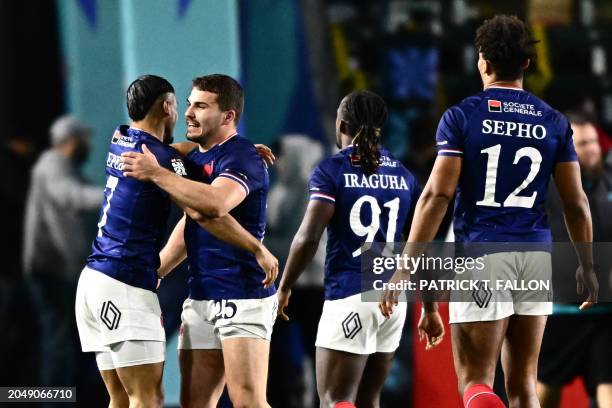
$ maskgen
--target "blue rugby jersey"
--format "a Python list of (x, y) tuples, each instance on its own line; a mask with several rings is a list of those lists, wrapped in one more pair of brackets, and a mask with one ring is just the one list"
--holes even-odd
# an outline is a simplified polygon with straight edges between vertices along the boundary
[(551, 242), (551, 236), (544, 207), (549, 180), (557, 163), (577, 160), (572, 138), (572, 132), (569, 122), (563, 115), (535, 96), (521, 89), (491, 87), (473, 96), (469, 97), (446, 111), (440, 121), (436, 135), (438, 155), (463, 157), (461, 174), (457, 189), (454, 213), (454, 230), (456, 242)]
[[(185, 231), (185, 236), (190, 274), (189, 283), (189, 297), (198, 300), (245, 299), (263, 298), (273, 295), (276, 290), (274, 286), (265, 289), (261, 282), (265, 277), (265, 273), (258, 264), (254, 255), (218, 239), (187, 216)], [(236, 207), (230, 213), (243, 227), (259, 240), (263, 239), (265, 231), (265, 222), (266, 204), (269, 187), (269, 178), (266, 166), (253, 145), (247, 138), (236, 135), (202, 153), (197, 147), (188, 153), (184, 159), (192, 179), (209, 184), (218, 177), (225, 177), (238, 183), (246, 191), (247, 197)]]
[(97, 235), (92, 246), (92, 252), (87, 261), (88, 267), (130, 285), (154, 291), (157, 284), (157, 270), (160, 264), (159, 253), (164, 243), (167, 219), (170, 209), (170, 199), (167, 193), (152, 183), (142, 182), (132, 178), (123, 176), (123, 167), (121, 153), (131, 151), (141, 152), (144, 143), (156, 157), (160, 165), (182, 176), (186, 176), (186, 170), (179, 154), (176, 150), (144, 131), (123, 125), (118, 127), (113, 135), (107, 156), (106, 167), (107, 180)]
[(325, 299), (330, 300), (343, 298), (361, 293), (361, 247), (366, 242), (400, 242), (413, 213), (421, 191), (416, 179), (406, 168), (385, 149), (381, 149), (381, 159), (380, 166), (374, 174), (367, 177), (359, 165), (359, 157), (350, 146), (319, 164), (312, 173), (309, 185), (311, 200), (319, 200), (335, 204), (334, 214), (327, 227), (328, 236), (325, 266)]

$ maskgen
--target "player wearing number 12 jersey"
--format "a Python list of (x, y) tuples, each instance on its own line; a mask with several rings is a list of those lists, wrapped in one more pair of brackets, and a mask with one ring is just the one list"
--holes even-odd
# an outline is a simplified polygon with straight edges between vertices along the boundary
[(340, 104), (336, 122), (337, 144), (342, 150), (337, 154), (323, 161), (313, 172), (310, 182), (310, 202), (300, 228), (293, 241), (279, 289), (279, 314), (285, 319), (284, 309), (289, 301), (290, 289), (315, 253), (322, 233), (327, 227), (328, 235), (325, 268), (325, 301), (317, 336), (316, 368), (318, 392), (322, 407), (378, 406), (380, 393), (394, 352), (399, 344), (406, 313), (406, 304), (400, 305), (398, 312), (390, 319), (386, 320), (379, 314), (377, 303), (361, 302), (361, 247), (366, 242), (397, 242), (408, 229), (413, 210), (420, 193), (418, 183), (411, 173), (385, 149), (378, 147), (382, 128), (387, 118), (387, 108), (382, 98), (372, 92), (360, 91), (347, 95)]
[[(567, 227), (574, 242), (592, 242), (590, 213), (582, 187), (569, 122), (565, 117), (535, 96), (522, 89), (523, 73), (533, 56), (534, 41), (524, 23), (516, 17), (498, 16), (486, 22), (477, 30), (476, 43), (479, 53), (478, 67), (485, 91), (464, 100), (445, 112), (436, 133), (438, 156), (426, 187), (418, 203), (409, 239), (410, 243), (424, 243), (432, 240), (450, 201), (456, 190), (456, 200), (453, 220), (456, 240), (460, 242), (508, 242), (509, 252), (489, 253), (485, 259), (485, 271), (510, 281), (551, 274), (550, 252), (530, 249), (523, 243), (550, 242), (551, 236), (544, 209), (549, 178), (553, 175), (564, 204)], [(503, 403), (492, 390), (496, 364), (501, 354), (510, 406), (533, 407), (539, 406), (535, 392), (538, 355), (547, 315), (552, 312), (552, 304), (541, 299), (537, 302), (525, 301), (530, 292), (494, 293), (490, 302), (479, 302), (476, 295), (473, 302), (450, 302), (450, 318), (455, 367), (465, 407), (504, 407)], [(592, 255), (580, 250), (585, 275), (592, 275)], [(387, 291), (380, 307), (387, 316), (395, 304)], [(415, 256), (416, 249), (407, 246), (408, 256)]]

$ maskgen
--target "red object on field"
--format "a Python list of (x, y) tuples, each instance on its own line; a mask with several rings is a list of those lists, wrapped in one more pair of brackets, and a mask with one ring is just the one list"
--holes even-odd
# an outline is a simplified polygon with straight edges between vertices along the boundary
[(425, 351), (425, 342), (420, 342), (416, 328), (420, 317), (420, 306), (415, 308), (412, 321), (413, 327), (413, 351), (414, 359), (413, 408), (429, 408), (433, 407), (448, 408), (463, 408), (461, 397), (458, 392), (457, 381), (454, 369), (451, 349), (448, 304), (441, 303), (438, 308), (445, 325), (445, 333), (442, 343), (432, 350)]
[(495, 393), (492, 388), (485, 384), (476, 384), (467, 388), (463, 396), (463, 403), (466, 408), (506, 408), (502, 400)]
[[(439, 311), (445, 324), (445, 334), (442, 343), (430, 351), (425, 351), (425, 343), (419, 341), (416, 328), (420, 317), (420, 306), (414, 308), (412, 319), (408, 319), (407, 324), (412, 320), (413, 328), (413, 354), (414, 358), (413, 387), (413, 408), (429, 408), (433, 407), (446, 408), (463, 408), (463, 403), (457, 389), (457, 381), (454, 370), (450, 337), (450, 327), (448, 323), (448, 304), (439, 303)], [(588, 408), (588, 398), (582, 380), (580, 378), (563, 388), (561, 408)]]
[(582, 378), (576, 378), (573, 382), (565, 386), (562, 390), (562, 394), (561, 403), (559, 408), (589, 408), (589, 398), (584, 385)]
[(353, 404), (349, 402), (343, 401), (344, 402), (340, 402), (334, 405), (334, 408), (357, 408)]

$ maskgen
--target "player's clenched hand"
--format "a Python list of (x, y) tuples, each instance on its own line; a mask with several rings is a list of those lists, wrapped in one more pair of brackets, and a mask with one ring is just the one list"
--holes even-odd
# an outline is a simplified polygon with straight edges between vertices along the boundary
[(597, 303), (599, 286), (597, 277), (595, 271), (593, 267), (588, 268), (584, 268), (581, 266), (579, 266), (576, 272), (577, 289), (577, 293), (581, 295), (586, 287), (588, 293), (588, 297), (586, 301), (581, 304), (580, 310), (588, 309)]
[(443, 337), (445, 333), (443, 322), (440, 315), (437, 311), (428, 311), (422, 310), (421, 316), (417, 326), (419, 335), (419, 340), (421, 341), (426, 340), (426, 350), (430, 350), (442, 342)]
[(291, 294), (291, 289), (286, 289), (280, 288), (277, 292), (278, 305), (277, 314), (279, 316), (284, 320), (288, 322), (289, 318), (285, 313), (284, 310), (288, 305)]
[(261, 144), (255, 144), (255, 149), (256, 147), (257, 152), (265, 162), (269, 165), (273, 165), (276, 159), (272, 151), (268, 146)]
[(150, 181), (161, 168), (154, 154), (143, 143), (142, 148), (142, 153), (132, 152), (126, 152), (122, 153), (123, 171), (124, 176), (132, 177), (142, 181)]
[(279, 268), (278, 259), (263, 245), (261, 245), (255, 254), (256, 259), (258, 263), (264, 271), (266, 275), (265, 279), (262, 282), (264, 288), (267, 288), (273, 284), (278, 274), (278, 266)]

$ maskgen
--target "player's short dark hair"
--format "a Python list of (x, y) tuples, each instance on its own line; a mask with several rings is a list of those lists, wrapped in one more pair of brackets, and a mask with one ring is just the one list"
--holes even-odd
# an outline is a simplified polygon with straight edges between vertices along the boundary
[(242, 87), (235, 79), (227, 75), (221, 74), (213, 74), (199, 77), (193, 79), (192, 83), (194, 87), (201, 91), (206, 91), (217, 94), (217, 102), (221, 111), (235, 110), (235, 118), (234, 122), (237, 124), (243, 111), (244, 101), (244, 95)]
[(498, 15), (485, 21), (477, 30), (475, 44), (479, 52), (483, 54), (484, 58), (490, 62), (497, 77), (501, 80), (515, 80), (523, 76), (523, 67), (526, 60), (535, 58), (535, 50), (534, 46), (538, 41), (534, 40), (529, 29), (525, 23), (516, 16), (502, 15)]
[(379, 145), (380, 141), (382, 128), (387, 120), (388, 112), (385, 101), (378, 95), (370, 91), (360, 90), (348, 94), (344, 99), (340, 109), (341, 118), (347, 125), (346, 132), (351, 136), (355, 137), (356, 150), (358, 151), (359, 155), (360, 164), (364, 172), (369, 175), (377, 171), (379, 165), (380, 157)]
[(167, 93), (175, 93), (173, 86), (164, 78), (154, 75), (142, 75), (130, 84), (126, 92), (126, 102), (129, 116), (132, 120), (137, 121), (143, 120), (157, 99), (161, 96)]

